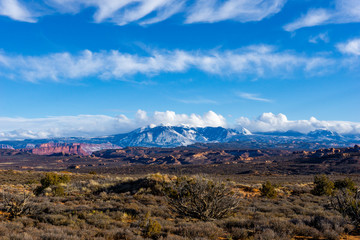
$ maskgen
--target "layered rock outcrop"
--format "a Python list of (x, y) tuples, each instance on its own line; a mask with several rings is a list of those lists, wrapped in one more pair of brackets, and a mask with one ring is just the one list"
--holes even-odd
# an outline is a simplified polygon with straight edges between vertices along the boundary
[(115, 149), (119, 148), (119, 147), (109, 143), (101, 144), (97, 144), (75, 143), (45, 143), (43, 144), (37, 145), (33, 148), (29, 149), (27, 149), (27, 152), (38, 155), (59, 155), (57, 154), (66, 155), (73, 155), (88, 156), (92, 154), (92, 152), (93, 152), (105, 149)]

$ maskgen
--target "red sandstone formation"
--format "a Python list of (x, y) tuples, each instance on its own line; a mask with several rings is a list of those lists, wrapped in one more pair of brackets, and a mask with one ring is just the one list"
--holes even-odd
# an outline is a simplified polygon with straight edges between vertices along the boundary
[(72, 143), (66, 144), (68, 143), (45, 143), (43, 144), (37, 145), (37, 146), (33, 148), (28, 150), (30, 153), (38, 155), (51, 155), (55, 154), (70, 155), (74, 155), (87, 156), (92, 154), (92, 152), (97, 151), (104, 149), (114, 149), (119, 148), (119, 147), (109, 143), (110, 144), (100, 144)]
[(46, 143), (38, 146), (28, 151), (32, 153), (32, 154), (43, 155), (63, 154), (78, 155), (86, 156), (89, 155), (88, 153), (83, 150), (82, 151), (81, 144), (75, 143), (70, 144), (56, 143)]

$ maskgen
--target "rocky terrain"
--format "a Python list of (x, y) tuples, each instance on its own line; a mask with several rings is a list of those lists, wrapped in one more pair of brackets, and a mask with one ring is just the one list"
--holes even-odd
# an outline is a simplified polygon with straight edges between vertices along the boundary
[[(23, 150), (5, 149), (0, 150), (0, 168), (5, 169), (63, 170), (73, 170), (84, 172), (94, 171), (99, 172), (138, 172), (157, 171), (161, 169), (168, 171), (178, 171), (184, 169), (192, 173), (203, 172), (223, 174), (227, 173), (238, 174), (248, 173), (259, 174), (305, 174), (328, 173), (360, 173), (360, 149), (357, 144), (353, 147), (320, 149), (311, 151), (295, 151), (275, 149), (245, 149), (237, 148), (230, 144), (209, 144), (193, 145), (189, 147), (165, 148), (129, 147), (121, 149), (110, 149), (93, 152), (91, 155), (83, 153), (81, 145), (74, 145), (65, 146), (66, 150), (76, 151), (72, 154), (61, 152), (49, 155), (37, 155), (33, 153), (47, 154), (47, 148), (40, 152), (36, 149)], [(51, 146), (59, 151), (64, 149), (55, 145)], [(80, 155), (75, 152), (80, 151)]]
[(92, 154), (93, 152), (105, 149), (119, 149), (120, 147), (110, 143), (95, 144), (87, 143), (68, 143), (50, 142), (45, 143), (37, 144), (27, 144), (22, 148), (14, 148), (13, 146), (4, 144), (0, 145), (0, 149), (5, 149), (14, 150), (16, 149), (20, 151), (37, 155), (71, 155), (88, 156)]
[(97, 144), (75, 143), (43, 143), (45, 144), (41, 144), (33, 146), (32, 148), (28, 148), (22, 149), (22, 151), (27, 152), (38, 155), (74, 155), (87, 156), (92, 154), (92, 152), (97, 151), (104, 149), (116, 149), (120, 147), (114, 146), (115, 145), (109, 143), (105, 144)]
[(91, 157), (106, 159), (111, 159), (130, 164), (155, 164), (159, 165), (164, 164), (178, 165), (197, 164), (226, 164), (262, 161), (271, 161), (270, 158), (275, 157), (291, 155), (291, 151), (281, 150), (250, 150), (228, 149), (214, 149), (181, 147), (177, 148), (156, 148), (134, 147), (123, 148), (125, 149), (111, 150), (104, 150), (93, 153)]
[(89, 155), (82, 149), (80, 144), (69, 144), (49, 143), (45, 143), (31, 149), (27, 150), (28, 151), (33, 154), (42, 155), (62, 154), (68, 154), (85, 155)]
[[(199, 171), (240, 173), (245, 172), (264, 174), (270, 173), (283, 174), (303, 174), (325, 172), (355, 173), (360, 172), (360, 154), (357, 136), (342, 136), (337, 133), (321, 129), (305, 134), (294, 132), (251, 133), (245, 129), (238, 130), (212, 127), (201, 128), (159, 126), (138, 129), (129, 133), (89, 139), (79, 138), (68, 138), (15, 141), (5, 141), (0, 143), (0, 168), (4, 168), (56, 170), (75, 169), (77, 171), (122, 171), (126, 172), (126, 169), (135, 169), (141, 171), (148, 169), (156, 169), (160, 166), (171, 166), (175, 169), (184, 168)], [(208, 166), (219, 166), (214, 168)], [(202, 166), (197, 168), (192, 166)]]

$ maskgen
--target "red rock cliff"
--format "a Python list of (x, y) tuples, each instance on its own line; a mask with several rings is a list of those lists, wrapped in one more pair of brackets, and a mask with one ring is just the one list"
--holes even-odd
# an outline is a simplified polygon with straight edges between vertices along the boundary
[(118, 149), (119, 147), (110, 143), (97, 144), (77, 143), (45, 143), (36, 146), (32, 149), (28, 149), (27, 151), (33, 154), (42, 155), (63, 154), (79, 155), (83, 156), (87, 156), (92, 154), (92, 152), (97, 151), (104, 149)]
[(67, 143), (44, 143), (46, 144), (41, 144), (30, 150), (28, 151), (34, 154), (41, 155), (50, 155), (59, 153), (66, 154), (71, 154), (85, 156), (89, 155), (89, 153), (88, 153), (81, 148), (81, 144), (77, 143), (65, 144)]

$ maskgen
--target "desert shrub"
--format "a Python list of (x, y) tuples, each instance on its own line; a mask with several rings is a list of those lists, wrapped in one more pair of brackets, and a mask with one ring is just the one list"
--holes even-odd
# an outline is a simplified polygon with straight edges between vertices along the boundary
[(249, 230), (244, 228), (240, 228), (234, 227), (236, 228), (231, 228), (230, 232), (231, 236), (231, 239), (235, 239), (242, 240), (249, 239)]
[(262, 196), (269, 198), (275, 198), (277, 197), (277, 193), (275, 187), (271, 182), (267, 181), (266, 181), (262, 186), (260, 190)]
[(314, 178), (314, 187), (311, 191), (312, 194), (315, 195), (319, 196), (326, 195), (331, 195), (331, 194), (333, 191), (334, 187), (334, 183), (325, 175), (316, 175)]
[(360, 222), (360, 191), (354, 192), (351, 191), (343, 188), (338, 192), (331, 199), (331, 203), (334, 209), (335, 209), (341, 213), (344, 217), (348, 217), (354, 225), (358, 228), (359, 228)]
[(355, 182), (350, 178), (346, 177), (348, 178), (346, 178), (342, 180), (338, 180), (334, 182), (334, 187), (337, 189), (347, 189), (351, 191), (355, 192), (356, 190)]
[(33, 240), (33, 237), (29, 234), (25, 232), (26, 233), (18, 233), (10, 234), (10, 240)]
[(67, 183), (71, 180), (70, 179), (69, 175), (61, 175), (54, 173), (46, 173), (46, 174), (40, 181), (41, 184), (43, 188), (49, 187), (53, 185), (57, 185), (61, 183)]
[(65, 192), (64, 187), (63, 187), (59, 185), (55, 185), (52, 189), (52, 193), (56, 196), (64, 196), (65, 194)]
[(30, 185), (39, 183), (38, 182), (36, 179), (31, 179), (29, 180), (24, 184)]
[(24, 227), (34, 227), (35, 221), (34, 219), (26, 217), (22, 217), (18, 220), (23, 224)]
[(117, 193), (128, 193), (135, 194), (139, 193), (144, 192), (150, 193), (154, 195), (157, 195), (161, 193), (160, 186), (158, 181), (150, 178), (140, 178), (136, 180), (130, 180), (118, 183), (109, 187), (99, 189), (93, 193), (95, 194), (99, 194), (100, 192)]
[(165, 239), (168, 240), (186, 240), (188, 239), (180, 236), (179, 236), (171, 234), (168, 234)]
[(222, 221), (222, 226), (227, 229), (238, 228), (252, 228), (254, 227), (250, 221), (246, 218), (227, 218), (223, 220)]
[(321, 233), (316, 229), (312, 227), (308, 226), (303, 223), (300, 223), (296, 225), (294, 229), (294, 234), (300, 236), (312, 237), (316, 239), (320, 238), (321, 237)]
[(158, 236), (161, 232), (162, 227), (160, 223), (156, 220), (150, 217), (151, 216), (150, 212), (147, 212), (144, 218), (140, 223), (139, 225), (143, 230), (143, 235), (146, 237), (152, 237), (154, 238)]
[[(110, 229), (114, 223), (114, 222), (109, 216), (102, 212), (99, 212), (94, 210), (92, 213), (88, 213), (84, 215), (85, 220), (87, 224), (92, 225), (100, 229)], [(80, 219), (80, 216), (79, 217)]]
[(294, 225), (287, 220), (281, 219), (271, 219), (269, 223), (269, 226), (270, 224), (272, 230), (279, 234), (290, 235), (293, 233)]
[(154, 237), (152, 236), (156, 235), (160, 234), (162, 226), (161, 225), (158, 221), (151, 219), (149, 219), (147, 224), (145, 228), (145, 236), (148, 237)]
[(274, 231), (268, 228), (266, 230), (265, 228), (263, 232), (262, 230), (262, 232), (255, 235), (254, 238), (258, 240), (271, 240), (280, 239)]
[(8, 218), (12, 220), (29, 212), (30, 211), (30, 207), (29, 200), (31, 196), (29, 193), (17, 194), (7, 193), (3, 192), (2, 197), (4, 209), (7, 214), (8, 212)]
[(65, 216), (60, 214), (46, 214), (42, 220), (43, 221), (52, 225), (57, 226), (68, 226), (74, 224), (74, 223), (70, 217), (69, 216)]
[(70, 236), (65, 233), (64, 233), (60, 231), (56, 231), (52, 232), (45, 232), (41, 234), (40, 239), (43, 240), (65, 240), (63, 239), (70, 240), (74, 240), (78, 239), (78, 238), (74, 236)]
[(180, 223), (175, 233), (188, 239), (218, 239), (224, 235), (224, 231), (213, 223), (211, 222), (198, 222), (194, 223), (189, 222), (189, 223)]
[(329, 240), (337, 240), (339, 239), (339, 235), (336, 231), (330, 230), (326, 230), (324, 233), (324, 237)]
[(113, 235), (113, 239), (116, 240), (130, 240), (143, 239), (143, 238), (139, 236), (135, 236), (133, 232), (132, 232), (128, 229), (118, 229), (116, 233)]
[(64, 193), (64, 189), (61, 185), (61, 184), (65, 184), (71, 181), (69, 175), (61, 175), (54, 173), (46, 173), (44, 177), (40, 180), (41, 186), (37, 187), (34, 191), (35, 195), (39, 195), (43, 193), (46, 188), (52, 187), (52, 193), (56, 196), (62, 196), (66, 193)]
[(307, 224), (308, 225), (315, 228), (321, 232), (324, 232), (328, 230), (332, 230), (334, 228), (334, 224), (331, 220), (330, 218), (319, 215), (315, 215), (309, 220), (311, 221), (306, 222)]
[(223, 218), (231, 213), (238, 207), (240, 200), (238, 196), (233, 192), (229, 186), (219, 181), (209, 179), (199, 176), (193, 177), (180, 177), (173, 181), (166, 183), (163, 191), (172, 210), (183, 216), (188, 216), (206, 221), (206, 220)]

